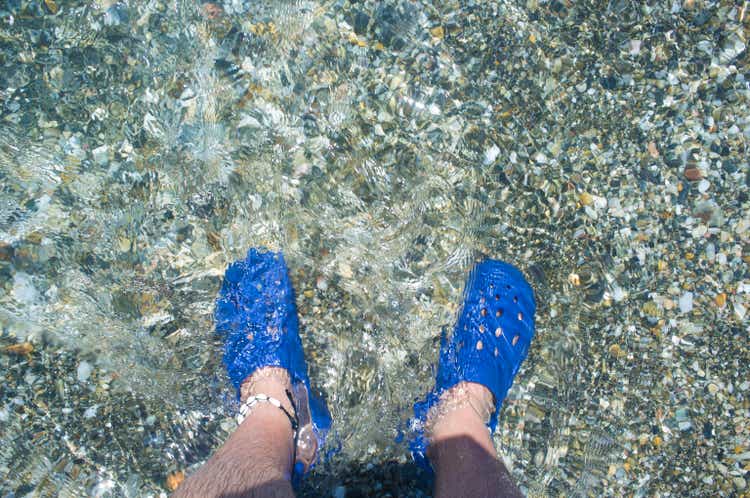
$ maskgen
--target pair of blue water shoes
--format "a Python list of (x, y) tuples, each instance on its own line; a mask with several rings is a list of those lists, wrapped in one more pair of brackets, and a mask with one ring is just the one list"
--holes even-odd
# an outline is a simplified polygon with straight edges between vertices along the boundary
[[(428, 442), (423, 429), (428, 412), (438, 401), (442, 393), (460, 382), (474, 382), (485, 386), (493, 393), (495, 408), (487, 425), (491, 431), (495, 428), (500, 407), (522, 362), (526, 358), (534, 333), (535, 302), (532, 288), (518, 269), (502, 261), (487, 259), (473, 267), (465, 288), (463, 305), (452, 336), (443, 336), (435, 387), (424, 400), (415, 404), (410, 447), (416, 462), (429, 467), (426, 457)], [(284, 368), (288, 371), (298, 399), (307, 398), (303, 406), (297, 406), (297, 410), (308, 414), (318, 449), (322, 447), (331, 424), (330, 414), (324, 403), (312, 394), (301, 341), (294, 293), (283, 254), (251, 248), (245, 259), (231, 264), (226, 271), (216, 304), (215, 314), (216, 330), (225, 340), (224, 360), (230, 380), (238, 391), (244, 380), (259, 368), (269, 366)], [(306, 467), (296, 465), (294, 473), (301, 474)]]

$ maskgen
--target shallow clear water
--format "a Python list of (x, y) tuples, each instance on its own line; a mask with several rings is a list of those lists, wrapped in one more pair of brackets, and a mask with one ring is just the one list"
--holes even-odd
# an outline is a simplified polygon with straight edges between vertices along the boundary
[(139, 496), (167, 492), (175, 472), (191, 471), (234, 429), (232, 395), (220, 364), (220, 346), (212, 332), (212, 305), (225, 267), (254, 245), (284, 250), (296, 286), (303, 338), (313, 379), (326, 395), (336, 423), (329, 445), (341, 450), (306, 483), (305, 494), (327, 496), (340, 485), (352, 495), (418, 495), (428, 489), (408, 466), (405, 448), (393, 441), (413, 402), (432, 386), (440, 329), (452, 326), (467, 270), (484, 255), (521, 266), (537, 291), (537, 337), (506, 403), (495, 438), (500, 451), (527, 495), (726, 495), (743, 490), (748, 467), (748, 321), (748, 206), (746, 6), (708, 2), (410, 2), (229, 1), (218, 5), (187, 1), (79, 2), (14, 0), (0, 4), (0, 425), (0, 491), (11, 496)]

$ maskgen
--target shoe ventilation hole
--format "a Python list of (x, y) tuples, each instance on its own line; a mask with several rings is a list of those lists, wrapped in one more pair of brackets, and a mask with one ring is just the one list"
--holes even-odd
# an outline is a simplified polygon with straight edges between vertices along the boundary
[(499, 352), (497, 346), (494, 350), (494, 355), (496, 358), (499, 354)]
[(479, 325), (479, 331), (480, 333), (484, 333), (485, 331), (485, 326), (483, 325)]
[(487, 316), (487, 310), (484, 308), (482, 308), (480, 313), (482, 314), (480, 315), (484, 317)]
[(516, 296), (514, 296), (514, 300), (513, 298), (514, 303), (518, 303), (518, 297)]
[(483, 348), (483, 344), (481, 340), (478, 340), (476, 344), (476, 349), (478, 350), (482, 350)]
[(517, 316), (519, 321), (523, 320), (523, 316), (522, 312), (519, 312)]
[(485, 298), (483, 297), (482, 297), (479, 299), (479, 303), (482, 304), (486, 303), (485, 302)]
[(496, 300), (500, 300), (500, 296), (499, 294), (495, 294), (495, 298)]
[(495, 332), (496, 337), (499, 337), (503, 335), (503, 331), (501, 327), (498, 327)]
[(254, 337), (253, 333), (251, 332), (246, 335), (248, 336), (246, 336), (249, 341), (253, 341)]
[(515, 346), (518, 342), (520, 336), (519, 335), (515, 335), (512, 341), (512, 345)]
[(496, 317), (502, 317), (503, 315), (503, 308), (502, 310), (501, 308), (496, 311)]

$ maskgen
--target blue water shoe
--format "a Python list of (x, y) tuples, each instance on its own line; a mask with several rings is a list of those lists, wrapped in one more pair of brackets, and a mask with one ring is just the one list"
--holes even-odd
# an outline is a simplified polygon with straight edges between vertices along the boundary
[(481, 384), (488, 388), (494, 399), (494, 409), (487, 424), (491, 431), (495, 430), (499, 410), (521, 364), (526, 357), (535, 331), (534, 323), (535, 305), (533, 290), (520, 271), (512, 265), (498, 260), (486, 259), (474, 267), (469, 276), (464, 293), (464, 302), (452, 335), (448, 339), (443, 335), (435, 388), (424, 400), (414, 405), (414, 417), (411, 422), (412, 437), (410, 447), (414, 460), (429, 470), (426, 454), (428, 443), (424, 428), (429, 410), (437, 403), (444, 392), (460, 382), (471, 382)]
[[(297, 435), (301, 440), (307, 437), (308, 446), (315, 446), (308, 462), (296, 461), (295, 474), (306, 472), (314, 462), (315, 452), (322, 447), (331, 424), (330, 414), (324, 402), (311, 392), (307, 368), (301, 341), (294, 293), (285, 261), (282, 254), (251, 247), (244, 260), (236, 261), (227, 268), (216, 304), (215, 312), (216, 332), (225, 339), (223, 360), (232, 383), (238, 392), (244, 380), (261, 367), (279, 367), (288, 371), (291, 381), (295, 408), (299, 426)], [(300, 458), (299, 443), (296, 457)]]

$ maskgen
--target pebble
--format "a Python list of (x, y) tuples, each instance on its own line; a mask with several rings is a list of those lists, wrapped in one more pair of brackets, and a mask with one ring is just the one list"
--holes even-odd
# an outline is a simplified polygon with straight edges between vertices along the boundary
[(485, 155), (484, 164), (487, 165), (493, 164), (496, 159), (500, 153), (500, 149), (497, 145), (493, 144), (492, 147), (485, 151)]
[(709, 243), (706, 247), (706, 256), (707, 260), (712, 261), (714, 260), (716, 254), (715, 250), (715, 246), (713, 243)]
[(716, 295), (714, 301), (716, 305), (720, 308), (724, 308), (726, 304), (727, 298), (727, 294), (722, 292)]
[(679, 299), (679, 308), (682, 313), (689, 313), (693, 308), (693, 292), (685, 292)]
[(613, 289), (612, 293), (612, 297), (615, 302), (620, 302), (625, 299), (627, 295), (623, 288), (619, 286), (615, 286)]
[(165, 482), (167, 488), (170, 492), (174, 492), (181, 485), (185, 478), (185, 474), (184, 471), (176, 471), (169, 474), (166, 479), (166, 484)]
[(742, 303), (739, 297), (735, 297), (733, 301), (734, 314), (740, 322), (743, 322), (745, 318), (747, 312), (746, 308)]
[(583, 206), (587, 206), (593, 204), (594, 200), (592, 195), (586, 192), (584, 192), (579, 195), (579, 200)]
[(736, 489), (741, 491), (745, 489), (747, 486), (746, 479), (741, 476), (736, 476), (731, 479)]
[(14, 249), (12, 245), (8, 243), (0, 241), (0, 261), (10, 261), (12, 258), (14, 253)]
[(56, 14), (58, 11), (58, 7), (55, 1), (53, 0), (44, 0), (45, 5), (52, 14)]
[(344, 262), (340, 262), (338, 266), (338, 272), (339, 274), (342, 278), (349, 279), (353, 278), (353, 271), (351, 267), (348, 263)]
[(91, 491), (91, 496), (95, 498), (99, 498), (104, 496), (108, 496), (116, 486), (116, 484), (113, 480), (109, 479), (105, 479), (96, 484), (96, 485)]
[(626, 356), (626, 352), (622, 350), (622, 348), (617, 344), (613, 344), (609, 349), (610, 354), (616, 358), (622, 358)]
[(27, 355), (34, 351), (34, 347), (32, 343), (28, 342), (24, 342), (22, 343), (14, 344), (4, 347), (2, 351), (9, 354), (26, 356)]
[(685, 177), (690, 181), (697, 181), (701, 179), (702, 175), (701, 171), (697, 168), (686, 168), (684, 172)]
[(79, 382), (84, 382), (88, 380), (91, 374), (93, 369), (91, 365), (87, 361), (82, 361), (79, 365), (77, 369), (77, 378)]
[(31, 276), (23, 272), (15, 272), (12, 293), (12, 294), (16, 301), (25, 305), (32, 305), (38, 302), (40, 296), (31, 279)]
[(102, 166), (106, 166), (109, 161), (109, 149), (107, 145), (103, 145), (97, 148), (92, 151), (92, 156), (94, 160), (98, 165)]

